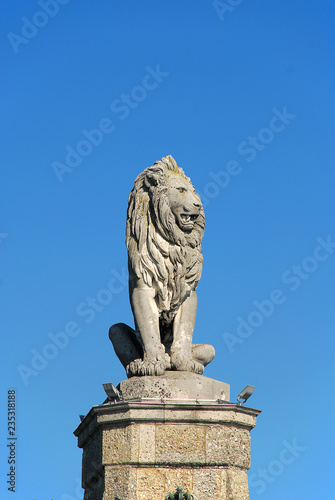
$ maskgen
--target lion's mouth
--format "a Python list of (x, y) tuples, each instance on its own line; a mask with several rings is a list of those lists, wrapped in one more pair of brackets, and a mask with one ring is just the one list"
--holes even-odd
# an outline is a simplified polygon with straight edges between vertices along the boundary
[(186, 223), (193, 222), (198, 218), (198, 214), (181, 214), (180, 216), (182, 220), (182, 221)]
[(189, 214), (183, 213), (181, 214), (180, 215), (180, 221), (183, 226), (183, 227), (187, 228), (192, 229), (197, 218), (198, 218), (198, 214)]

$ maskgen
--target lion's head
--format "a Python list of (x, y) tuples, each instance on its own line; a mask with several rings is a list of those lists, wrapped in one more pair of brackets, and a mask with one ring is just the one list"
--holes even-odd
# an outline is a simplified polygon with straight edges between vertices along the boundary
[(160, 310), (168, 320), (173, 317), (181, 304), (196, 286), (200, 279), (203, 261), (201, 249), (201, 242), (204, 232), (205, 220), (204, 213), (200, 198), (189, 179), (171, 156), (167, 156), (142, 172), (136, 179), (128, 201), (126, 244), (128, 249), (130, 277), (136, 277), (143, 280), (145, 284), (157, 290), (157, 302)]

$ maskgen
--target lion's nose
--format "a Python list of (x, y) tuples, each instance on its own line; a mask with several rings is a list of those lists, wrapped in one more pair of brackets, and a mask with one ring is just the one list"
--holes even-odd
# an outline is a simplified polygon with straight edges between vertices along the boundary
[(201, 204), (199, 203), (193, 203), (193, 205), (197, 208), (201, 208)]

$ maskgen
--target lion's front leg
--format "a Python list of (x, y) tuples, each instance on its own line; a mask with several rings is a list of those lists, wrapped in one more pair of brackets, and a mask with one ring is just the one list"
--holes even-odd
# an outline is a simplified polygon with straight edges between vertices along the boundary
[(181, 371), (190, 371), (198, 374), (202, 374), (204, 369), (204, 365), (192, 358), (192, 339), (196, 316), (197, 302), (197, 296), (195, 291), (192, 291), (190, 296), (184, 301), (174, 319), (173, 334), (173, 342), (171, 348), (171, 362), (172, 368)]
[(140, 280), (138, 280), (135, 287), (130, 290), (130, 300), (135, 322), (137, 336), (143, 347), (143, 359), (139, 358), (131, 362), (127, 367), (127, 375), (132, 376), (137, 375), (141, 376), (150, 375), (163, 375), (166, 368), (166, 364), (165, 349), (160, 340), (159, 319), (159, 313), (155, 299), (155, 289), (147, 286)]

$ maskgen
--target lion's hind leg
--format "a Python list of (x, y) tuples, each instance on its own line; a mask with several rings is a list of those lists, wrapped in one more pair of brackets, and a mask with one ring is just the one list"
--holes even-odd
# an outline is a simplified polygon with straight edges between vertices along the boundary
[(134, 329), (123, 323), (119, 323), (112, 326), (109, 331), (109, 337), (113, 345), (115, 352), (125, 369), (127, 370), (128, 365), (136, 360), (137, 361), (142, 361), (143, 354), (143, 350), (139, 342), (137, 341)]
[(128, 377), (137, 376), (158, 376), (163, 375), (168, 363), (165, 353), (159, 353), (155, 355), (148, 355), (147, 353), (143, 353), (143, 349), (136, 337), (134, 329), (123, 323), (119, 323), (112, 326), (109, 331), (109, 337), (113, 345), (115, 352), (125, 369)]
[(193, 344), (192, 347), (192, 358), (199, 363), (205, 367), (206, 366), (214, 359), (215, 354), (215, 350), (213, 346), (209, 344)]

